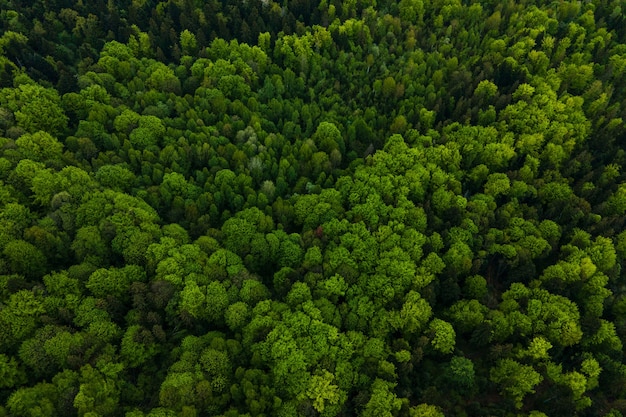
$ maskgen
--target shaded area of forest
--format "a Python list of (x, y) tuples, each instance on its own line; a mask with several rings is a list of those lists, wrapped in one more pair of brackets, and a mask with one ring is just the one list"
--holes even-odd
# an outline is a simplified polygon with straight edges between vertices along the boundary
[(626, 258), (625, 103), (626, 45), (622, 4), (618, 1), (562, 2), (360, 1), (245, 1), (146, 0), (94, 2), (0, 0), (0, 416), (443, 416), (622, 416), (626, 411), (626, 285), (621, 269)]

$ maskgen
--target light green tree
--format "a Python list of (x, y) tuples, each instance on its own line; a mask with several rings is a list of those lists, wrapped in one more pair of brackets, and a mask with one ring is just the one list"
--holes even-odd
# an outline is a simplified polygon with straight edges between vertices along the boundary
[(523, 400), (526, 395), (534, 393), (534, 387), (542, 381), (543, 377), (529, 365), (523, 365), (516, 361), (511, 359), (504, 359), (499, 361), (496, 367), (492, 368), (490, 372), (490, 380), (499, 386), (502, 393), (511, 398), (515, 403), (515, 407), (519, 409), (523, 404)]
[(47, 132), (43, 131), (38, 131), (33, 133), (27, 133), (19, 137), (15, 143), (23, 156), (25, 158), (40, 162), (46, 162), (59, 160), (62, 158), (63, 144)]
[(435, 350), (445, 354), (452, 353), (455, 347), (456, 341), (456, 334), (451, 324), (441, 319), (434, 318), (429, 325), (429, 330), (432, 335), (431, 344)]
[(340, 401), (339, 392), (339, 387), (333, 383), (334, 375), (324, 369), (320, 375), (313, 375), (309, 381), (309, 385), (306, 391), (306, 396), (313, 401), (313, 406), (319, 413), (323, 413), (325, 409), (328, 405), (336, 404)]
[(372, 384), (371, 389), (372, 394), (363, 411), (360, 416), (367, 417), (391, 417), (397, 414), (401, 407), (402, 401), (392, 391), (395, 385), (386, 381), (376, 378)]

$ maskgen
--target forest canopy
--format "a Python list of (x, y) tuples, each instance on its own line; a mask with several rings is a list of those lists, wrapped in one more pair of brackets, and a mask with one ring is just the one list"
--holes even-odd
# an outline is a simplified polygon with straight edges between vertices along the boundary
[(626, 415), (626, 281), (621, 269), (626, 261), (626, 127), (626, 5), (621, 1), (492, 1), (352, 0), (222, 1), (167, 0), (49, 1), (0, 0), (0, 416), (252, 417), (339, 416), (385, 417)]

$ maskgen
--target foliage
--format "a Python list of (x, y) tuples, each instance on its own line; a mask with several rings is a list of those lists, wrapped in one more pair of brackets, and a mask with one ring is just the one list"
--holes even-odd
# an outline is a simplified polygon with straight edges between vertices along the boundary
[(626, 22), (620, 2), (481, 2), (403, 0), (244, 2), (157, 0), (90, 2), (0, 1), (0, 415), (53, 416), (263, 416), (620, 415), (626, 412), (624, 345), (626, 338), (626, 292), (622, 270), (626, 257), (626, 154), (622, 145), (626, 97)]

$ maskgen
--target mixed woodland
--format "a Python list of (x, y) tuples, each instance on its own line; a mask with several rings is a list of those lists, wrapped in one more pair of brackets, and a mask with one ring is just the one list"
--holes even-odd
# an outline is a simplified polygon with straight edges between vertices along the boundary
[(626, 261), (626, 5), (625, 1), (313, 0), (0, 0), (0, 416), (259, 417), (626, 416), (626, 277), (622, 269)]

